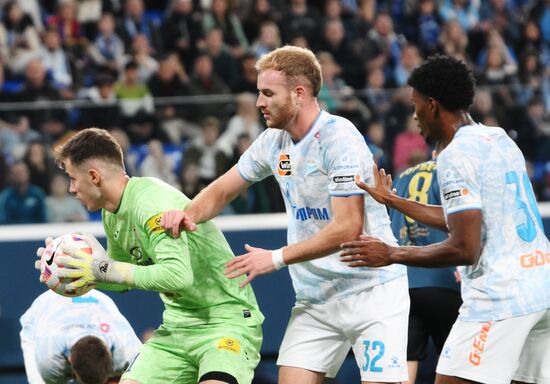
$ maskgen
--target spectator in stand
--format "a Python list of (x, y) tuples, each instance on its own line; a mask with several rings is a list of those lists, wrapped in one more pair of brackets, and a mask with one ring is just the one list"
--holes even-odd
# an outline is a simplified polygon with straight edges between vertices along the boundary
[(99, 73), (96, 77), (94, 86), (87, 89), (84, 97), (90, 103), (80, 109), (80, 119), (77, 125), (81, 129), (97, 126), (108, 130), (121, 126), (121, 112), (118, 104), (117, 97), (114, 90), (114, 79), (110, 73)]
[(46, 210), (47, 222), (51, 223), (68, 222), (82, 222), (88, 220), (88, 214), (86, 210), (83, 206), (73, 195), (69, 194), (69, 181), (63, 173), (55, 173), (51, 179), (49, 188), (51, 192), (49, 196), (47, 196), (45, 201), (46, 205)]
[(110, 129), (109, 132), (120, 146), (123, 154), (123, 161), (125, 170), (127, 174), (131, 177), (137, 175), (136, 166), (135, 168), (136, 159), (128, 153), (130, 146), (130, 141), (128, 136), (122, 129), (118, 128)]
[(130, 61), (125, 65), (123, 79), (115, 84), (114, 88), (116, 97), (120, 100), (120, 105), (122, 116), (131, 118), (140, 112), (145, 113), (150, 115), (154, 113), (154, 108), (153, 99), (146, 84), (139, 79), (139, 65), (134, 61)]
[[(230, 207), (234, 214), (242, 214), (265, 213), (270, 212), (270, 202), (267, 190), (271, 185), (263, 179), (261, 182), (255, 183), (240, 192), (236, 198), (230, 202)], [(238, 136), (232, 152), (232, 157), (229, 168), (237, 163), (242, 154), (251, 146), (253, 140), (246, 132)]]
[(125, 57), (124, 64), (132, 61), (136, 63), (138, 67), (138, 81), (142, 83), (146, 83), (154, 73), (158, 72), (158, 63), (156, 59), (152, 57), (153, 51), (149, 45), (149, 42), (146, 36), (142, 34), (136, 34), (133, 39), (131, 53)]
[(57, 3), (57, 7), (56, 14), (48, 17), (46, 25), (56, 27), (59, 32), (64, 48), (69, 51), (67, 52), (76, 57), (80, 57), (82, 53), (82, 48), (85, 42), (82, 35), (79, 22), (77, 18), (78, 6), (79, 3), (74, 0), (59, 0)]
[(397, 174), (409, 167), (417, 164), (420, 162), (428, 160), (428, 146), (419, 129), (414, 115), (410, 115), (407, 122), (405, 131), (397, 135), (395, 140), (393, 154), (393, 173)]
[(29, 16), (23, 12), (16, 0), (6, 2), (2, 11), (2, 23), (0, 23), (0, 56), (10, 76), (13, 75), (17, 76), (23, 73), (29, 61), (38, 56), (40, 45), (40, 38)]
[(258, 92), (257, 87), (257, 70), (255, 69), (256, 57), (254, 54), (249, 52), (244, 54), (240, 62), (240, 78), (237, 84), (234, 84), (232, 90), (235, 93), (244, 93), (242, 92), (256, 93)]
[(249, 43), (243, 30), (241, 22), (236, 14), (232, 10), (227, 0), (212, 0), (210, 10), (205, 13), (202, 20), (203, 30), (206, 34), (210, 29), (216, 27), (222, 30), (223, 34), (223, 40), (230, 48), (232, 55), (236, 58), (240, 58), (244, 53), (248, 47)]
[(545, 70), (540, 53), (533, 48), (527, 48), (521, 52), (518, 70), (518, 75), (519, 83), (516, 96), (517, 103), (524, 106), (528, 104), (536, 94), (541, 92), (543, 85), (544, 70)]
[(206, 47), (205, 52), (208, 53), (211, 58), (213, 64), (214, 72), (221, 78), (231, 87), (238, 81), (239, 74), (238, 73), (238, 62), (232, 54), (229, 48), (224, 41), (223, 36), (223, 31), (217, 27), (212, 27), (206, 34), (205, 43), (206, 41)]
[(476, 26), (479, 21), (479, 9), (480, 1), (476, 0), (443, 0), (439, 8), (440, 15), (445, 22), (452, 20), (457, 20), (465, 31), (468, 31)]
[(477, 58), (477, 63), (478, 67), (484, 67), (487, 63), (489, 52), (492, 49), (499, 50), (505, 63), (505, 64), (511, 67), (516, 67), (515, 70), (517, 70), (517, 57), (512, 47), (507, 44), (502, 35), (497, 29), (493, 28), (487, 34), (485, 47), (481, 50)]
[(177, 176), (177, 183), (181, 191), (190, 199), (197, 195), (205, 186), (200, 183), (199, 176), (198, 165), (192, 162), (187, 164), (183, 164)]
[(438, 41), (443, 22), (438, 13), (437, 8), (437, 4), (435, 0), (419, 0), (416, 10), (410, 18), (408, 24), (411, 28), (408, 29), (408, 34), (406, 35), (409, 40), (414, 42), (423, 53), (425, 56), (437, 53)]
[(383, 69), (386, 75), (390, 75), (394, 67), (399, 60), (400, 54), (400, 46), (405, 37), (398, 35), (394, 30), (393, 22), (389, 14), (381, 12), (376, 15), (373, 27), (369, 31), (362, 41), (360, 52), (369, 72), (374, 68), (379, 68)]
[(348, 87), (345, 81), (340, 76), (342, 69), (336, 62), (332, 54), (328, 52), (321, 51), (317, 53), (318, 60), (321, 66), (321, 72), (323, 80), (319, 93), (318, 98), (321, 108), (333, 114), (339, 107), (343, 94), (344, 90)]
[(88, 48), (88, 53), (91, 58), (97, 72), (103, 72), (107, 71), (115, 75), (118, 73), (118, 69), (123, 65), (124, 55), (124, 44), (120, 37), (115, 32), (115, 20), (112, 14), (103, 14), (98, 23), (98, 28), (99, 32), (94, 41)]
[(147, 144), (148, 152), (145, 158), (139, 166), (138, 172), (139, 176), (146, 177), (154, 177), (172, 185), (176, 185), (176, 180), (174, 172), (174, 163), (172, 158), (165, 153), (162, 143), (158, 139), (153, 139)]
[(402, 48), (399, 62), (395, 67), (393, 75), (393, 82), (396, 87), (402, 87), (406, 86), (408, 78), (414, 69), (422, 63), (423, 59), (418, 49), (415, 45), (409, 44), (405, 44)]
[(0, 192), (0, 224), (19, 224), (42, 223), (46, 222), (45, 195), (43, 190), (36, 186), (30, 184), (28, 168), (24, 162), (17, 162), (11, 166), (9, 173), (10, 186)]
[[(154, 98), (175, 98), (183, 96), (188, 96), (190, 93), (190, 81), (184, 67), (180, 62), (177, 54), (173, 53), (163, 57), (159, 63), (159, 70), (152, 77), (147, 84)], [(177, 101), (169, 103), (165, 101), (156, 107), (156, 113), (162, 129), (168, 136), (173, 144), (179, 144), (183, 141), (198, 136), (199, 127), (190, 121), (192, 106)]]
[(254, 94), (244, 93), (236, 96), (236, 114), (229, 119), (226, 129), (224, 131), (218, 139), (218, 146), (223, 150), (227, 157), (232, 157), (234, 149), (238, 142), (238, 138), (242, 135), (245, 134), (254, 141), (264, 129), (264, 127), (260, 122), (260, 117), (258, 108), (256, 106), (256, 97)]
[(281, 14), (279, 9), (273, 5), (270, 0), (252, 0), (252, 5), (250, 6), (250, 10), (243, 22), (243, 28), (248, 41), (251, 42), (259, 36), (261, 25), (269, 21), (278, 24), (281, 19)]
[[(190, 89), (192, 95), (221, 95), (230, 93), (230, 88), (221, 77), (214, 73), (212, 59), (207, 53), (200, 53), (194, 64), (194, 69), (190, 79)], [(226, 114), (224, 107), (225, 103), (214, 100), (207, 103), (201, 103), (193, 107), (194, 113), (194, 120), (199, 121), (208, 116), (215, 116), (219, 117)]]
[(153, 20), (149, 18), (145, 12), (145, 8), (143, 0), (127, 0), (125, 4), (124, 13), (122, 17), (118, 19), (117, 34), (123, 39), (125, 46), (125, 51), (129, 52), (131, 49), (132, 43), (136, 35), (140, 34), (145, 35), (150, 46), (154, 49), (155, 53), (160, 52), (162, 48), (161, 36), (157, 26)]
[(48, 149), (43, 142), (35, 141), (29, 144), (23, 159), (29, 170), (29, 179), (30, 183), (42, 189), (46, 194), (50, 194), (50, 182), (54, 173), (56, 168), (55, 164), (48, 151)]
[(384, 143), (385, 135), (383, 123), (379, 121), (374, 121), (369, 124), (366, 132), (365, 139), (366, 143), (373, 155), (373, 159), (375, 163), (379, 169), (388, 169), (387, 165), (388, 160), (385, 154), (384, 149)]
[(493, 29), (493, 28), (497, 30), (504, 36), (506, 41), (514, 46), (516, 46), (521, 37), (521, 27), (523, 23), (523, 15), (513, 1), (501, 0), (480, 1), (480, 11), (479, 9), (480, 20), (476, 28), (481, 30), (486, 33)]
[(199, 10), (194, 10), (193, 0), (172, 0), (166, 19), (162, 25), (162, 35), (166, 51), (176, 52), (186, 68), (191, 68), (195, 56), (199, 50), (204, 48), (204, 36), (202, 28), (202, 16)]
[[(48, 82), (46, 75), (46, 70), (42, 62), (35, 58), (28, 63), (25, 72), (25, 84), (21, 90), (16, 94), (16, 99), (21, 102), (45, 102), (49, 101), (53, 102), (62, 100), (62, 94)], [(29, 118), (30, 126), (42, 134), (47, 141), (55, 141), (65, 133), (68, 116), (66, 111), (63, 107), (57, 106), (44, 105), (41, 109), (30, 110), (25, 112), (26, 116)]]
[(317, 8), (308, 5), (307, 0), (291, 0), (288, 8), (284, 14), (281, 21), (281, 25), (284, 26), (283, 33), (283, 42), (289, 42), (295, 35), (299, 34), (305, 38), (310, 45), (321, 33), (321, 15)]
[(323, 19), (322, 24), (325, 25), (331, 20), (338, 20), (342, 22), (344, 28), (344, 32), (346, 40), (351, 43), (357, 38), (357, 30), (352, 18), (344, 12), (344, 6), (340, 0), (326, 0), (324, 6), (324, 15)]
[(468, 37), (466, 33), (457, 19), (452, 19), (444, 23), (442, 29), (439, 39), (439, 44), (441, 53), (451, 56), (455, 56), (457, 54), (465, 54), (468, 44)]
[(61, 38), (56, 26), (49, 26), (44, 33), (44, 45), (41, 47), (39, 57), (50, 76), (55, 87), (65, 94), (66, 99), (72, 97), (73, 75), (73, 71), (72, 64), (69, 57), (65, 52), (61, 44)]
[(281, 46), (281, 35), (280, 30), (277, 24), (271, 21), (267, 21), (261, 24), (259, 33), (258, 37), (254, 40), (252, 45), (250, 49), (258, 58), (263, 55), (270, 52), (275, 49)]
[(367, 83), (363, 95), (365, 101), (370, 110), (375, 111), (376, 118), (383, 119), (391, 106), (391, 99), (390, 95), (385, 87), (386, 80), (384, 72), (382, 68), (372, 68), (367, 75)]
[(198, 165), (199, 179), (199, 183), (204, 186), (209, 184), (218, 177), (224, 173), (227, 168), (227, 158), (223, 151), (218, 144), (217, 140), (219, 136), (220, 128), (220, 124), (219, 120), (213, 117), (208, 117), (201, 121), (201, 131), (202, 135), (193, 141), (184, 154), (183, 162), (184, 166), (191, 163)]
[(343, 24), (341, 20), (337, 19), (332, 19), (327, 21), (323, 28), (323, 33), (322, 38), (318, 46), (320, 50), (331, 53), (335, 60), (342, 69), (341, 75), (348, 85), (359, 90), (364, 84), (365, 75), (362, 62), (359, 57), (355, 54), (350, 42), (346, 38)]

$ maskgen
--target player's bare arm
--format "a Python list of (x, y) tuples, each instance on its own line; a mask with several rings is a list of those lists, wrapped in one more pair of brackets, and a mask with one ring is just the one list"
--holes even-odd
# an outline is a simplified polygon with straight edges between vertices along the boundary
[(193, 231), (196, 229), (195, 225), (211, 219), (219, 214), (227, 204), (237, 197), (249, 184), (239, 173), (236, 165), (213, 182), (199, 193), (184, 210), (178, 210), (168, 211), (163, 214), (161, 221), (161, 226), (167, 230), (175, 237), (179, 236), (180, 230)]
[(443, 211), (441, 206), (437, 205), (424, 204), (416, 201), (403, 198), (397, 195), (392, 187), (392, 178), (390, 174), (386, 174), (384, 169), (378, 170), (376, 163), (373, 167), (373, 176), (375, 184), (372, 188), (356, 175), (356, 185), (371, 195), (379, 203), (384, 204), (405, 214), (413, 219), (422, 223), (444, 231), (449, 231), (445, 222)]
[(363, 266), (376, 267), (386, 266), (394, 263), (422, 267), (444, 267), (458, 265), (473, 265), (477, 262), (481, 252), (481, 210), (465, 210), (448, 216), (450, 235), (448, 239), (439, 243), (423, 247), (399, 247), (391, 246), (374, 237), (368, 236), (363, 236), (358, 240), (342, 244), (341, 260), (351, 267), (359, 267)]
[(361, 234), (363, 227), (364, 198), (361, 194), (344, 197), (331, 197), (333, 217), (330, 223), (313, 237), (307, 240), (290, 245), (276, 251), (267, 250), (246, 245), (247, 253), (239, 256), (227, 263), (225, 273), (231, 279), (248, 273), (248, 278), (240, 285), (243, 286), (247, 284), (259, 275), (273, 272), (280, 268), (274, 260), (274, 252), (282, 251), (282, 264), (291, 264), (319, 258), (338, 251), (341, 243), (355, 239)]

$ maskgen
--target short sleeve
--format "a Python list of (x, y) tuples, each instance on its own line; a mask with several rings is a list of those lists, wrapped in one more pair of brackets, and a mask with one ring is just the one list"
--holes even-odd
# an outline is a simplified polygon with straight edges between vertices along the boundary
[(355, 184), (355, 175), (359, 175), (366, 180), (372, 176), (373, 157), (363, 138), (359, 133), (355, 134), (356, 129), (348, 122), (344, 121), (340, 124), (346, 124), (336, 132), (338, 137), (330, 137), (324, 141), (325, 150), (324, 157), (325, 166), (328, 172), (329, 180), (328, 190), (331, 196), (346, 196), (365, 193)]
[(274, 145), (273, 140), (275, 139), (275, 135), (268, 129), (261, 134), (253, 143), (241, 156), (237, 164), (237, 168), (241, 176), (248, 182), (257, 182), (262, 180), (272, 174), (272, 170), (269, 164), (268, 156), (271, 152), (270, 148)]
[(440, 194), (442, 205), (447, 215), (465, 210), (482, 209), (479, 173), (480, 161), (470, 152), (461, 151), (459, 145), (441, 153), (437, 161), (438, 172), (437, 172), (440, 189)]

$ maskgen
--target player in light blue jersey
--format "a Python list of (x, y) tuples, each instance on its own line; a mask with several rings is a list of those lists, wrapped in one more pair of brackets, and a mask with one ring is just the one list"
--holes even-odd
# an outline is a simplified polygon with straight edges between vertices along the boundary
[(216, 216), (224, 206), (252, 183), (274, 175), (280, 186), (289, 220), (287, 245), (275, 251), (246, 246), (247, 253), (227, 263), (226, 273), (231, 279), (248, 273), (245, 284), (259, 275), (273, 272), (288, 265), (296, 293), (296, 301), (279, 354), (279, 384), (307, 383), (321, 383), (324, 377), (334, 377), (350, 349), (354, 351), (363, 383), (394, 383), (406, 380), (406, 344), (409, 302), (405, 267), (396, 265), (378, 269), (368, 268), (353, 269), (339, 262), (339, 245), (364, 233), (379, 237), (392, 244), (396, 244), (385, 207), (363, 193), (355, 184), (354, 175), (359, 174), (367, 180), (372, 180), (373, 158), (361, 134), (348, 120), (321, 110), (316, 100), (322, 81), (319, 63), (311, 51), (287, 45), (264, 56), (257, 61), (259, 94), (257, 102), (269, 127), (242, 156), (237, 165), (206, 188), (182, 211), (171, 211), (164, 214), (161, 224), (177, 236), (180, 229), (193, 230), (196, 224)]
[(446, 342), (438, 363), (436, 383), (468, 383), (472, 381), (490, 384), (508, 384), (511, 380), (529, 383), (550, 383), (550, 243), (545, 235), (523, 156), (519, 149), (502, 128), (484, 126), (473, 121), (467, 110), (473, 99), (475, 83), (471, 71), (460, 61), (444, 56), (434, 56), (414, 71), (409, 79), (416, 116), (423, 135), (444, 147), (437, 160), (442, 206), (428, 206), (398, 198), (387, 190), (391, 181), (382, 171), (376, 176), (381, 182), (375, 189), (359, 182), (362, 187), (377, 199), (419, 221), (449, 230), (449, 238), (440, 243), (424, 247), (395, 247), (372, 237), (363, 237), (361, 241), (343, 244), (342, 260), (352, 266), (386, 266), (394, 263), (428, 267), (461, 265), (463, 306)]
[[(428, 357), (428, 343), (431, 337), (437, 353), (441, 354), (444, 343), (457, 317), (462, 302), (460, 294), (460, 286), (456, 280), (456, 267), (436, 268), (427, 268), (408, 266), (407, 271), (409, 286), (410, 306), (407, 353), (409, 372), (409, 384), (415, 384), (419, 362)], [(433, 159), (411, 167), (402, 172), (395, 180), (393, 184), (398, 196), (424, 203), (441, 205), (439, 185), (437, 181), (437, 164)], [(400, 245), (413, 246), (424, 246), (445, 240), (449, 236), (445, 232), (432, 228), (409, 217), (396, 209), (390, 209), (391, 228)]]
[(27, 379), (30, 384), (41, 384), (45, 383), (60, 384), (68, 383), (75, 379), (80, 383), (91, 384), (105, 384), (110, 377), (109, 383), (118, 381), (121, 375), (138, 355), (141, 343), (129, 323), (109, 297), (95, 289), (80, 297), (71, 298), (62, 296), (48, 290), (35, 299), (31, 306), (23, 315), (20, 320), (22, 328), (20, 335)]

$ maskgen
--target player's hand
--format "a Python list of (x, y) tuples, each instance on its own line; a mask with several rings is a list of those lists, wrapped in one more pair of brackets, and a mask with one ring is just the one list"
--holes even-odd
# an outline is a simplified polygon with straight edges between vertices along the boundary
[(347, 242), (342, 244), (341, 261), (346, 263), (349, 267), (382, 267), (392, 264), (391, 255), (392, 247), (375, 237), (362, 235), (358, 240)]
[(166, 230), (170, 231), (170, 232), (174, 238), (179, 237), (180, 229), (182, 229), (185, 231), (195, 231), (197, 227), (196, 223), (191, 220), (186, 213), (182, 210), (171, 210), (163, 213), (161, 219), (161, 226)]
[(276, 271), (274, 264), (273, 264), (271, 251), (265, 249), (253, 247), (247, 244), (245, 244), (246, 253), (236, 257), (227, 263), (224, 273), (227, 277), (232, 279), (247, 274), (247, 278), (240, 284), (241, 288), (251, 282), (256, 276), (269, 273)]
[(114, 261), (107, 254), (104, 248), (94, 236), (90, 234), (82, 234), (83, 240), (92, 248), (92, 253), (90, 254), (70, 244), (63, 243), (62, 248), (64, 255), (58, 256), (56, 259), (57, 264), (64, 267), (57, 270), (57, 273), (60, 278), (70, 278), (74, 280), (67, 285), (67, 289), (77, 289), (86, 285), (94, 283), (110, 283), (130, 285), (133, 283), (133, 267), (131, 264)]
[[(43, 247), (39, 247), (37, 250), (36, 254), (39, 260), (35, 260), (34, 266), (37, 270), (41, 271), (41, 261), (42, 255), (45, 249), (53, 239), (52, 237), (47, 237), (45, 240), (45, 246)], [(42, 284), (47, 279), (40, 272), (39, 280)]]
[(379, 170), (375, 163), (373, 166), (373, 171), (374, 187), (369, 186), (361, 179), (359, 175), (356, 175), (355, 178), (356, 185), (368, 193), (378, 202), (387, 205), (391, 196), (396, 194), (396, 190), (392, 188), (392, 178), (390, 174), (386, 174), (383, 168)]

